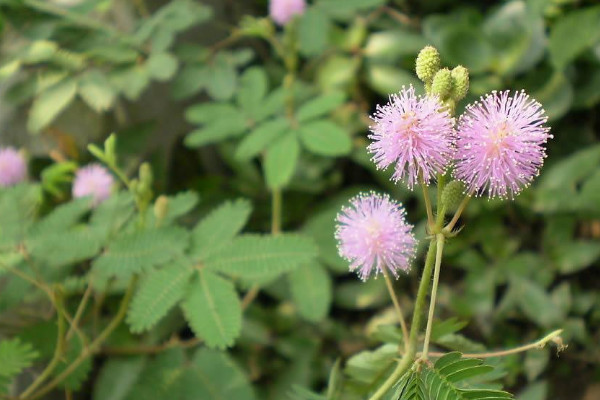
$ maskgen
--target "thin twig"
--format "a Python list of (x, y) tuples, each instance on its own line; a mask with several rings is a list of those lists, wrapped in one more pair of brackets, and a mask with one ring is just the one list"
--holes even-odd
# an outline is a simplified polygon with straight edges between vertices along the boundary
[(436, 257), (435, 262), (433, 283), (428, 316), (428, 320), (426, 330), (423, 348), (422, 359), (427, 360), (428, 355), (429, 345), (433, 322), (435, 306), (440, 273), (441, 264), (445, 237), (443, 233), (436, 234)]
[(398, 319), (401, 326), (405, 351), (408, 351), (408, 347), (409, 335), (403, 312), (400, 305), (397, 297), (394, 290), (392, 281), (387, 271), (385, 265), (382, 270), (385, 280), (387, 288), (395, 308)]
[(73, 331), (77, 330), (79, 322), (87, 305), (89, 299), (92, 292), (92, 286), (88, 283), (86, 290), (83, 295), (72, 322), (66, 336), (67, 340), (71, 338)]
[(464, 210), (469, 202), (471, 198), (471, 197), (467, 195), (467, 196), (464, 197), (454, 215), (452, 219), (446, 226), (443, 230), (449, 233), (451, 232), (458, 221)]
[(422, 187), (424, 200), (426, 207), (428, 226), (429, 228), (433, 227), (434, 223), (434, 219), (432, 209), (431, 200), (429, 194), (428, 188), (424, 181), (422, 177), (420, 175), (419, 179), (421, 187)]

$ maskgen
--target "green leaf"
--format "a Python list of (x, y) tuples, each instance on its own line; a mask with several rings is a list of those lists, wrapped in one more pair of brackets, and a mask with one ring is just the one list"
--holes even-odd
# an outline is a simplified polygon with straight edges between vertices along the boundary
[(235, 116), (240, 113), (231, 103), (221, 102), (206, 102), (204, 103), (196, 104), (186, 109), (185, 113), (185, 117), (188, 122), (195, 124), (208, 124), (215, 120), (235, 118)]
[(419, 34), (405, 30), (388, 30), (390, 31), (375, 32), (369, 35), (365, 47), (364, 52), (365, 56), (371, 60), (380, 61), (395, 62), (402, 57), (407, 56), (416, 56), (422, 48), (428, 44), (425, 38)]
[(511, 281), (517, 291), (520, 308), (526, 314), (528, 318), (534, 321), (543, 327), (551, 327), (559, 323), (564, 316), (560, 309), (553, 303), (550, 296), (543, 287), (529, 280), (522, 278), (513, 277)]
[(259, 67), (252, 67), (245, 71), (244, 75), (240, 78), (240, 86), (237, 95), (237, 102), (240, 108), (250, 116), (253, 117), (260, 112), (261, 102), (267, 92), (268, 86), (268, 79), (264, 70)]
[(352, 149), (352, 142), (348, 134), (340, 127), (331, 121), (325, 120), (319, 120), (307, 124), (300, 127), (299, 132), (303, 145), (310, 151), (316, 154), (326, 156), (340, 156), (349, 154)]
[(24, 239), (26, 233), (34, 221), (37, 211), (42, 199), (42, 193), (39, 185), (25, 184), (2, 189), (0, 192), (0, 249), (14, 248), (17, 243)]
[(109, 359), (104, 363), (96, 381), (94, 385), (93, 400), (124, 400), (131, 389), (139, 377), (145, 365), (145, 359), (140, 357), (115, 358)]
[(326, 48), (329, 43), (329, 36), (332, 26), (330, 19), (316, 7), (311, 7), (300, 18), (298, 28), (298, 43), (300, 52), (305, 55), (312, 56), (321, 54)]
[(289, 132), (273, 143), (267, 150), (263, 165), (267, 186), (272, 189), (276, 189), (284, 187), (289, 183), (295, 171), (300, 149), (296, 136), (294, 132)]
[(286, 90), (280, 87), (269, 94), (265, 97), (261, 103), (261, 105), (256, 112), (258, 112), (254, 116), (255, 121), (259, 122), (278, 113), (283, 113), (285, 108), (285, 104)]
[(74, 99), (77, 92), (77, 81), (74, 79), (66, 79), (42, 91), (35, 99), (30, 110), (27, 126), (30, 131), (36, 133), (49, 125), (71, 102)]
[(200, 147), (208, 144), (221, 142), (227, 139), (241, 135), (247, 129), (247, 123), (243, 116), (237, 113), (229, 118), (214, 119), (214, 122), (211, 123), (200, 129), (195, 130), (188, 134), (185, 139), (186, 146), (191, 147)]
[(172, 264), (167, 264), (160, 269), (151, 272), (142, 279), (133, 298), (127, 317), (127, 321), (133, 333), (140, 333), (150, 329), (174, 307), (183, 297), (188, 286), (189, 279), (194, 271), (191, 265), (182, 261), (177, 261)]
[(256, 156), (272, 143), (285, 131), (290, 129), (290, 125), (287, 118), (278, 118), (267, 122), (260, 125), (243, 138), (236, 150), (235, 158), (241, 161), (246, 161)]
[(192, 370), (194, 374), (197, 392), (193, 395), (195, 399), (212, 400), (234, 399), (247, 400), (256, 400), (255, 394), (244, 373), (226, 353), (204, 348), (200, 348), (197, 352), (194, 357)]
[(248, 279), (271, 279), (281, 274), (292, 270), (302, 264), (310, 263), (317, 256), (317, 250), (313, 241), (300, 235), (283, 234), (275, 236), (243, 235), (235, 239), (228, 245), (222, 248), (205, 261), (206, 269), (217, 271), (233, 276)]
[[(175, 385), (181, 383), (175, 378), (183, 372), (186, 360), (182, 348), (175, 348), (164, 351), (150, 361), (146, 362), (141, 373), (131, 378), (134, 382), (132, 386), (130, 382), (124, 382), (127, 386), (122, 389), (127, 392), (123, 396), (127, 400), (178, 398), (172, 395), (177, 386)], [(137, 364), (134, 368), (140, 368)]]
[(33, 361), (38, 357), (38, 353), (34, 350), (30, 344), (21, 342), (18, 338), (0, 341), (0, 377), (12, 378), (14, 376), (22, 372), (26, 368), (32, 365)]
[(97, 112), (102, 112), (111, 108), (116, 100), (116, 93), (107, 77), (101, 72), (97, 70), (92, 70), (81, 77), (79, 81), (78, 92), (81, 97), (91, 108)]
[(172, 82), (172, 91), (173, 97), (177, 100), (187, 99), (197, 93), (205, 87), (209, 79), (208, 75), (209, 73), (208, 68), (204, 65), (197, 65), (193, 64), (183, 66)]
[(241, 330), (242, 312), (241, 304), (233, 283), (209, 271), (199, 269), (197, 279), (192, 282), (188, 293), (182, 304), (182, 308), (185, 316), (196, 336), (203, 339), (208, 347), (224, 349), (233, 345)]
[(152, 52), (146, 63), (146, 68), (150, 77), (162, 82), (167, 81), (175, 75), (178, 67), (178, 62), (176, 57), (166, 52)]
[(301, 106), (296, 114), (296, 118), (300, 123), (308, 121), (328, 114), (345, 102), (345, 94), (342, 92), (337, 92), (321, 95), (314, 99), (309, 101)]
[(597, 28), (600, 24), (600, 6), (594, 6), (573, 11), (561, 18), (559, 18), (551, 31), (549, 39), (549, 49), (552, 63), (558, 70), (562, 70), (580, 54), (597, 42), (600, 38), (600, 32)]
[(183, 254), (188, 244), (188, 233), (181, 228), (169, 227), (159, 229), (140, 231), (120, 235), (112, 242), (100, 257), (95, 260), (92, 265), (92, 271), (103, 277), (109, 277), (113, 276), (126, 277), (138, 272), (145, 271), (165, 263)]
[(401, 90), (403, 86), (413, 85), (418, 95), (422, 93), (422, 84), (413, 73), (408, 71), (391, 66), (382, 64), (369, 64), (367, 71), (367, 79), (371, 87), (381, 95), (387, 96), (391, 93), (395, 93)]
[(386, 0), (320, 0), (317, 4), (320, 10), (332, 16), (345, 19), (345, 18), (349, 18), (363, 11), (383, 5)]
[(345, 89), (356, 79), (358, 70), (361, 64), (359, 60), (348, 56), (334, 55), (327, 59), (319, 69), (317, 75), (317, 81), (321, 90), (340, 89)]
[(462, 358), (460, 353), (453, 352), (440, 357), (436, 362), (433, 367), (425, 368), (422, 372), (423, 388), (428, 400), (454, 399), (458, 400), (475, 399), (489, 399), (493, 400), (512, 399), (512, 395), (504, 391), (482, 388), (473, 389), (461, 387), (461, 382), (474, 378), (478, 378), (494, 370), (494, 368), (488, 365), (483, 365), (483, 360), (475, 359)]
[(289, 274), (288, 280), (293, 301), (296, 305), (301, 316), (312, 322), (317, 322), (323, 320), (328, 314), (332, 299), (332, 284), (331, 279), (324, 267), (317, 263), (313, 263), (300, 266)]
[(215, 57), (213, 62), (208, 69), (208, 79), (206, 83), (208, 92), (211, 97), (217, 100), (227, 100), (231, 98), (235, 92), (238, 84), (237, 79), (237, 73), (235, 67), (226, 57), (223, 53), (218, 53)]
[(128, 99), (133, 101), (137, 100), (142, 93), (150, 83), (148, 72), (145, 65), (140, 65), (136, 64), (136, 65), (129, 67), (112, 71), (109, 76), (109, 79), (114, 88), (121, 92)]
[(249, 201), (241, 199), (233, 202), (226, 202), (200, 221), (193, 230), (191, 236), (190, 256), (195, 259), (204, 259), (218, 251), (223, 247), (230, 243), (233, 239), (242, 229), (246, 223), (252, 210), (251, 205)]

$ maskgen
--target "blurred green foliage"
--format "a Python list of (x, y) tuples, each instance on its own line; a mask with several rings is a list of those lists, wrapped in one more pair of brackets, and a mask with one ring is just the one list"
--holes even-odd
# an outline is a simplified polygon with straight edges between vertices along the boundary
[[(94, 400), (140, 398), (359, 399), (376, 385), (396, 357), (397, 343), (402, 340), (382, 280), (360, 282), (337, 255), (333, 233), (335, 213), (352, 194), (365, 189), (388, 191), (406, 204), (420, 239), (424, 237), (424, 212), (415, 200), (419, 195), (389, 181), (389, 174), (376, 170), (365, 150), (370, 111), (404, 85), (420, 86), (413, 70), (415, 54), (426, 44), (437, 46), (445, 63), (469, 68), (472, 89), (457, 111), (486, 92), (508, 88), (527, 91), (546, 108), (554, 135), (540, 179), (513, 201), (477, 199), (468, 207), (461, 236), (448, 242), (439, 292), (438, 321), (432, 339), (437, 349), (476, 352), (528, 343), (559, 327), (570, 347), (559, 358), (548, 348), (489, 362), (497, 367), (495, 375), (522, 400), (579, 399), (600, 377), (600, 305), (598, 263), (600, 256), (600, 6), (593, 0), (515, 0), (511, 1), (313, 0), (303, 15), (283, 30), (267, 19), (267, 1), (0, 0), (0, 46), (1, 142), (22, 145), (32, 154), (32, 177), (40, 182), (0, 193), (0, 262), (13, 268), (24, 264), (23, 256), (13, 250), (15, 243), (25, 243), (33, 260), (44, 265), (43, 278), (66, 288), (67, 307), (73, 314), (90, 270), (104, 279), (143, 273), (124, 325), (116, 330), (95, 362), (84, 363), (62, 385)], [(92, 213), (83, 202), (69, 201), (69, 181), (76, 164), (88, 161), (83, 145), (100, 141), (112, 131), (118, 132), (116, 151), (127, 174), (132, 175), (142, 160), (151, 161), (157, 193), (169, 192), (167, 213), (154, 230), (134, 231), (133, 198), (124, 190)], [(0, 268), (0, 392), (17, 372), (52, 356), (57, 327), (48, 320), (39, 291)], [(114, 311), (127, 281), (119, 280), (117, 285), (99, 286), (95, 299), (103, 321)], [(396, 284), (404, 308), (411, 310), (421, 261)], [(56, 373), (78, 355), (83, 343), (74, 339)], [(252, 293), (255, 286), (261, 289), (255, 301), (244, 305), (240, 293)], [(180, 346), (196, 334), (206, 345)], [(272, 216), (285, 235), (271, 237)], [(280, 220), (272, 206), (282, 192)], [(208, 266), (197, 273), (189, 268), (200, 260)], [(158, 199), (146, 218), (155, 222)], [(263, 254), (271, 254), (271, 262), (259, 261)]]

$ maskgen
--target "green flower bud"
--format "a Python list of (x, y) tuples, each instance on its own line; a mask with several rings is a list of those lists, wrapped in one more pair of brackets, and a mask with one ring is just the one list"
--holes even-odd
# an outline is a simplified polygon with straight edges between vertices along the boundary
[(431, 93), (439, 96), (442, 100), (446, 99), (449, 95), (452, 89), (452, 78), (450, 70), (445, 68), (438, 71), (434, 76), (431, 88)]
[(441, 64), (440, 55), (436, 48), (431, 46), (427, 46), (421, 50), (416, 60), (416, 73), (419, 78), (425, 83), (431, 83), (436, 73), (439, 69)]
[(157, 222), (157, 226), (158, 225), (163, 221), (166, 216), (168, 212), (168, 199), (165, 195), (160, 195), (156, 200), (154, 204), (154, 214), (156, 218)]
[(452, 90), (451, 95), (455, 101), (458, 101), (465, 97), (468, 91), (469, 87), (469, 72), (465, 67), (461, 66), (457, 66), (451, 71), (452, 81)]
[(446, 212), (454, 212), (458, 207), (460, 203), (464, 197), (464, 192), (465, 188), (463, 183), (459, 181), (455, 180), (449, 183), (444, 187), (441, 198), (442, 204), (444, 204), (446, 208)]

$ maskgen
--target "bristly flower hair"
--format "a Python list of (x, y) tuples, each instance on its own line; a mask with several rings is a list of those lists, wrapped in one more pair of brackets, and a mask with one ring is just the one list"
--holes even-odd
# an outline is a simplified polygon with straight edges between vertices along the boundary
[(387, 195), (381, 195), (373, 193), (359, 195), (350, 200), (350, 206), (343, 208), (337, 217), (337, 228), (334, 236), (338, 241), (338, 248), (340, 256), (350, 262), (350, 271), (356, 271), (361, 279), (365, 280), (373, 274), (383, 273), (383, 268), (387, 268), (394, 276), (398, 277), (398, 270), (408, 271), (412, 260), (415, 256), (417, 242), (412, 232), (413, 228), (406, 220), (406, 213), (401, 204), (395, 202)]
[(464, 114), (460, 117), (457, 130), (458, 134), (454, 176), (465, 184), (468, 195), (482, 195), (486, 194), (490, 197), (513, 198), (529, 185), (538, 174), (546, 156), (545, 144), (552, 136), (545, 125), (547, 118), (541, 104), (528, 96), (524, 91), (520, 91), (511, 96), (509, 91), (494, 92), (482, 97), (480, 101), (468, 106)]
[(27, 173), (27, 164), (24, 157), (15, 149), (11, 147), (7, 147), (5, 148), (0, 148), (0, 187), (6, 187), (15, 185), (25, 180)]
[(411, 191), (418, 182), (420, 176), (427, 185), (435, 178), (437, 174), (444, 173), (449, 166), (453, 158), (455, 137), (454, 130), (454, 121), (437, 96), (416, 96), (413, 86), (407, 88), (403, 87), (399, 94), (392, 94), (387, 104), (383, 106), (377, 106), (377, 110), (371, 118), (375, 123), (370, 128), (372, 133), (368, 136), (373, 141), (368, 147), (368, 151), (373, 154), (372, 158), (378, 169), (384, 169), (395, 162), (395, 170), (392, 178), (395, 182), (404, 178)]
[(92, 164), (79, 169), (76, 173), (72, 189), (73, 197), (78, 198), (89, 196), (92, 198), (93, 205), (96, 206), (108, 198), (111, 194), (114, 181), (113, 177), (107, 169), (98, 164)]

